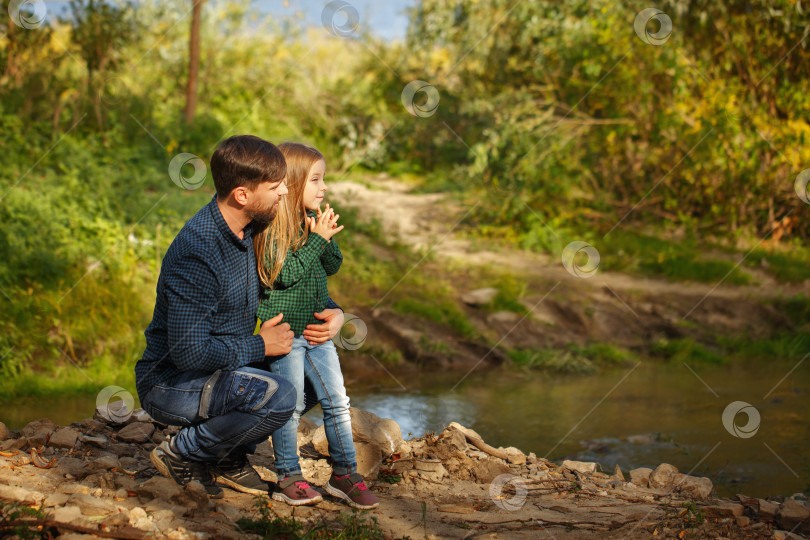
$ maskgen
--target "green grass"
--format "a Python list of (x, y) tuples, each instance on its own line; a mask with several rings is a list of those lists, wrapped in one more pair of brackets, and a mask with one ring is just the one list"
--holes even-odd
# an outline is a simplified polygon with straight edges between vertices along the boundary
[(406, 315), (412, 315), (427, 319), (448, 327), (469, 338), (474, 337), (477, 333), (465, 314), (451, 298), (437, 298), (431, 301), (426, 299), (408, 298), (399, 298), (393, 305), (394, 311)]
[(241, 518), (236, 522), (242, 531), (254, 534), (266, 539), (299, 540), (307, 539), (320, 540), (385, 540), (385, 536), (378, 526), (375, 516), (369, 517), (367, 512), (340, 513), (333, 519), (325, 519), (319, 523), (312, 524), (299, 520), (292, 516), (277, 516), (268, 505), (269, 501), (264, 496), (257, 499), (254, 505), (259, 514), (254, 518)]
[(751, 276), (730, 260), (719, 259), (708, 256), (703, 258), (703, 253), (713, 253), (718, 249), (714, 245), (703, 245), (692, 239), (673, 241), (634, 232), (628, 232), (617, 229), (604, 238), (598, 238), (591, 243), (596, 247), (600, 254), (600, 267), (606, 270), (626, 272), (631, 274), (663, 278), (671, 281), (715, 283), (721, 280), (726, 284), (737, 285), (744, 285), (751, 283)]
[(545, 348), (541, 349), (514, 349), (508, 352), (508, 356), (516, 365), (536, 369), (542, 369), (560, 373), (583, 374), (596, 373), (603, 367), (614, 365), (626, 364), (636, 359), (636, 355), (630, 351), (608, 344), (594, 343), (584, 347), (570, 346), (564, 349)]
[[(791, 245), (789, 251), (771, 252), (760, 249), (753, 250), (744, 264), (751, 267), (758, 267), (771, 275), (778, 281), (782, 283), (798, 283), (810, 279), (810, 250), (801, 245)], [(766, 263), (764, 267), (762, 263), (763, 259)]]
[(653, 343), (650, 349), (650, 353), (654, 356), (663, 358), (669, 361), (682, 362), (688, 361), (691, 362), (721, 364), (726, 362), (726, 355), (711, 349), (691, 339), (687, 338), (671, 339), (661, 338)]

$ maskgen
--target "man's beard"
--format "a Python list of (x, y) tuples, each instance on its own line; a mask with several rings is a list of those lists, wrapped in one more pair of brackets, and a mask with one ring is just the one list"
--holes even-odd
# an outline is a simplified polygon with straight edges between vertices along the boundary
[(270, 225), (277, 215), (277, 207), (274, 205), (268, 208), (256, 211), (252, 211), (248, 214), (252, 221), (257, 232), (265, 229)]

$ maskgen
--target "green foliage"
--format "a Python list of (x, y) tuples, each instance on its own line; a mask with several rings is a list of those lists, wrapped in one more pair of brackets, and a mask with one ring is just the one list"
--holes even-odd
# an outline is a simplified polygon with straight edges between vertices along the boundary
[(24, 539), (41, 537), (41, 532), (37, 530), (37, 526), (30, 523), (36, 520), (41, 520), (45, 518), (45, 514), (41, 508), (34, 508), (16, 503), (8, 503), (0, 500), (0, 538), (12, 537)]

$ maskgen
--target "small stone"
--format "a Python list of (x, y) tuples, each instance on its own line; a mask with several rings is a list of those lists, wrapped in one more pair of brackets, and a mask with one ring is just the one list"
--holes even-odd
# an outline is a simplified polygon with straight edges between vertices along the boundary
[(584, 462), (578, 461), (566, 460), (562, 462), (561, 468), (567, 469), (571, 471), (575, 471), (579, 472), (583, 474), (591, 474), (595, 473), (597, 468), (597, 464), (593, 462)]
[(129, 512), (117, 512), (106, 517), (99, 525), (102, 530), (117, 529), (124, 526), (129, 524)]
[(665, 488), (673, 486), (678, 481), (680, 474), (677, 468), (672, 465), (666, 463), (662, 463), (650, 474), (648, 484), (652, 488)]
[(505, 451), (507, 460), (510, 464), (519, 465), (523, 465), (526, 461), (526, 455), (521, 451), (517, 448), (513, 447), (508, 447), (503, 451)]
[(7, 427), (3, 422), (0, 422), (0, 441), (7, 439), (10, 437), (10, 431)]
[(620, 482), (625, 482), (625, 478), (621, 469), (619, 465), (617, 463), (614, 468), (614, 472), (611, 478)]
[(708, 517), (721, 518), (729, 518), (734, 519), (742, 515), (743, 515), (744, 507), (740, 504), (729, 502), (720, 502), (714, 505), (704, 507), (705, 512)]
[(93, 436), (84, 435), (80, 435), (79, 440), (80, 442), (100, 448), (105, 448), (109, 443), (109, 439), (103, 435)]
[(16, 450), (20, 450), (29, 446), (28, 441), (25, 437), (22, 437), (17, 439), (7, 439), (0, 444), (0, 451), (8, 452), (12, 452)]
[(112, 455), (107, 455), (98, 458), (89, 465), (93, 468), (99, 470), (107, 470), (115, 468), (120, 468), (119, 460), (116, 456)]
[(24, 504), (36, 504), (45, 499), (45, 495), (40, 492), (29, 490), (25, 488), (5, 485), (0, 484), (0, 499), (4, 499)]
[(641, 487), (647, 487), (649, 484), (649, 478), (653, 471), (649, 468), (637, 468), (630, 471), (630, 482), (635, 485)]
[(52, 434), (48, 443), (48, 446), (56, 448), (61, 448), (72, 449), (76, 443), (79, 434), (75, 429), (67, 427), (63, 427), (58, 429)]
[(129, 515), (129, 522), (132, 526), (138, 519), (147, 518), (147, 514), (146, 511), (139, 507), (137, 507), (130, 510)]
[(470, 472), (477, 483), (490, 483), (498, 476), (505, 473), (509, 473), (511, 470), (501, 459), (487, 457), (475, 463), (471, 468)]
[(69, 505), (55, 509), (50, 515), (54, 521), (64, 523), (83, 524), (87, 521), (82, 514), (78, 506)]
[(173, 481), (165, 477), (155, 476), (138, 486), (135, 490), (139, 496), (148, 500), (158, 498), (169, 501), (176, 498), (182, 493), (182, 487)]
[(122, 441), (132, 443), (144, 443), (150, 440), (151, 437), (155, 430), (155, 425), (151, 423), (135, 422), (124, 427), (118, 431), (118, 438)]
[(780, 526), (791, 531), (800, 532), (810, 531), (810, 509), (798, 501), (791, 499), (787, 499), (780, 505), (777, 516)]
[(66, 475), (70, 475), (76, 479), (81, 479), (91, 472), (88, 468), (86, 463), (83, 460), (69, 456), (66, 456), (59, 459), (57, 463), (58, 471)]
[(682, 475), (677, 488), (679, 493), (687, 498), (698, 499), (705, 499), (709, 497), (713, 489), (712, 481), (708, 478), (702, 477), (697, 477), (686, 475)]
[(746, 527), (750, 525), (750, 518), (746, 516), (737, 516), (735, 520), (738, 526), (742, 527)]
[(88, 494), (77, 493), (70, 496), (68, 504), (74, 505), (78, 507), (84, 515), (90, 516), (107, 515), (115, 511), (115, 508), (107, 502)]
[(65, 505), (69, 498), (69, 495), (61, 493), (53, 493), (48, 495), (44, 501), (43, 506), (47, 508), (52, 507), (59, 507)]
[[(44, 437), (50, 436), (55, 431), (58, 426), (45, 417), (28, 423), (27, 425), (22, 428), (22, 436), (30, 439), (30, 438), (35, 437), (40, 435)], [(44, 445), (44, 439), (42, 443)]]
[(461, 296), (461, 300), (466, 304), (473, 306), (479, 306), (486, 305), (493, 301), (498, 293), (498, 289), (489, 287), (491, 288), (482, 288), (467, 292)]
[(766, 500), (762, 499), (758, 499), (758, 503), (757, 514), (760, 519), (767, 520), (771, 520), (776, 519), (777, 514), (779, 510), (779, 504)]

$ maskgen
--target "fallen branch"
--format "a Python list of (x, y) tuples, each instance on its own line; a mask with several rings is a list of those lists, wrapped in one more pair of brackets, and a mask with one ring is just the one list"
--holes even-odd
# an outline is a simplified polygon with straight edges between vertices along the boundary
[(486, 443), (473, 431), (455, 422), (451, 422), (447, 427), (447, 429), (454, 429), (460, 431), (465, 437), (468, 442), (480, 450), (494, 457), (506, 460), (508, 455), (504, 451), (494, 448)]

